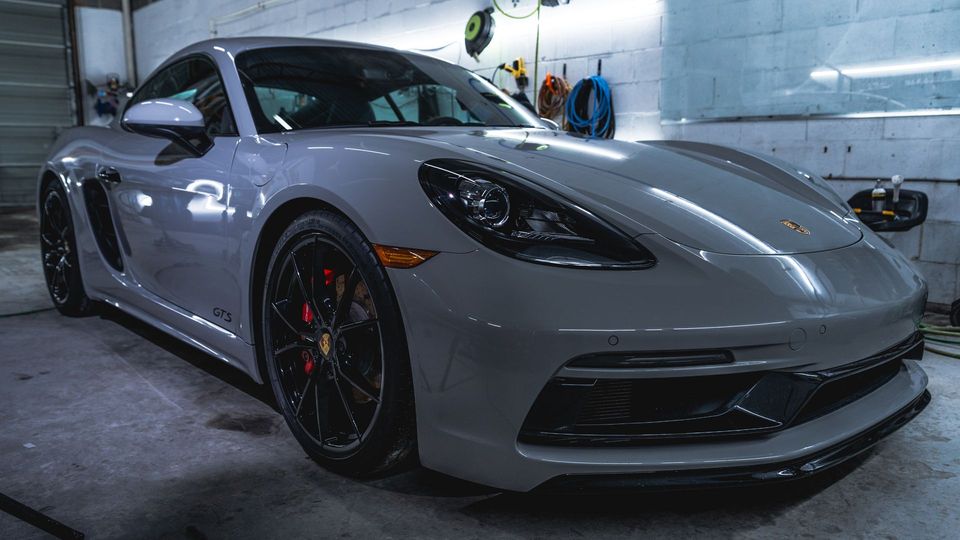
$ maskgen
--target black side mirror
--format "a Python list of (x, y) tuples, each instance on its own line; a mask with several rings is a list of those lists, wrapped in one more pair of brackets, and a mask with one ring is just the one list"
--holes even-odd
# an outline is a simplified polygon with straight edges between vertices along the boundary
[(927, 216), (928, 206), (928, 199), (925, 193), (913, 190), (899, 190), (899, 202), (893, 203), (893, 192), (889, 188), (886, 192), (886, 198), (881, 208), (873, 208), (872, 190), (867, 189), (859, 192), (849, 199), (848, 203), (854, 210), (862, 222), (875, 231), (906, 231), (924, 222)]

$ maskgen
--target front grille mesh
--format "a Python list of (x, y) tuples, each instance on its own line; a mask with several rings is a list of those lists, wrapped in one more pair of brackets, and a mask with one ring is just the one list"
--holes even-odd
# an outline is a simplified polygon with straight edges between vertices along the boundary
[(620, 380), (618, 381), (598, 381), (589, 395), (577, 419), (577, 424), (589, 424), (623, 422), (630, 420), (633, 396), (633, 380)]

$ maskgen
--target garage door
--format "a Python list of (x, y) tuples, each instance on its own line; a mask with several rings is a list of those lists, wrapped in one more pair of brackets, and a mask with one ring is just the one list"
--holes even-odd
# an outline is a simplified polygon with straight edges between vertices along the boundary
[(65, 21), (67, 15), (66, 0), (0, 0), (0, 205), (32, 204), (38, 169), (50, 146), (60, 131), (75, 124), (76, 119), (69, 63), (70, 54)]

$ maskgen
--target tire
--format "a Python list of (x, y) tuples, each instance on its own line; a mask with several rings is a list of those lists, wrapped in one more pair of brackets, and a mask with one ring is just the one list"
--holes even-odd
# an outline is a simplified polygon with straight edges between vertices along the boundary
[(41, 193), (40, 204), (40, 235), (41, 261), (48, 292), (55, 307), (60, 313), (67, 316), (78, 317), (89, 315), (94, 311), (94, 304), (85, 293), (78, 258), (78, 252), (71, 211), (66, 193), (62, 185), (57, 181), (50, 181)]
[(950, 310), (950, 324), (955, 327), (960, 327), (960, 299), (956, 299), (952, 304)]
[(416, 433), (411, 371), (399, 308), (383, 266), (359, 230), (341, 215), (328, 211), (312, 211), (297, 218), (282, 234), (271, 255), (264, 285), (259, 332), (261, 352), (276, 401), (291, 431), (309, 456), (328, 469), (351, 476), (364, 477), (385, 473), (405, 465), (415, 455)]

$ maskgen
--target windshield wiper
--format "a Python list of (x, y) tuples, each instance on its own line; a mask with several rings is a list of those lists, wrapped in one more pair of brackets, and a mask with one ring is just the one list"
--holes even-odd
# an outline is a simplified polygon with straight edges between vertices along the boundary
[(421, 124), (417, 122), (410, 121), (404, 120), (391, 121), (387, 120), (374, 120), (366, 122), (368, 126), (420, 126)]

